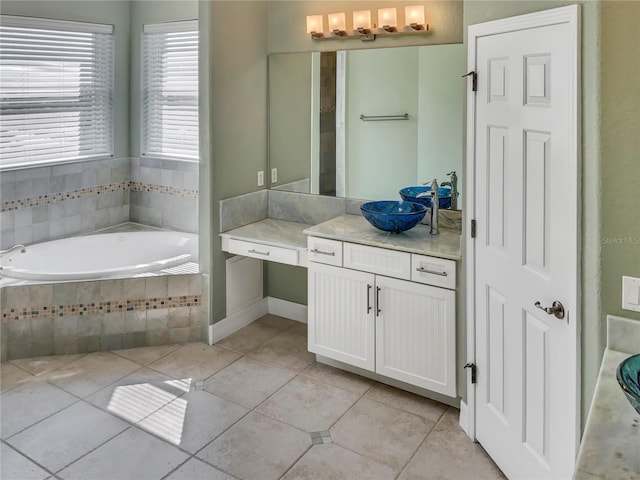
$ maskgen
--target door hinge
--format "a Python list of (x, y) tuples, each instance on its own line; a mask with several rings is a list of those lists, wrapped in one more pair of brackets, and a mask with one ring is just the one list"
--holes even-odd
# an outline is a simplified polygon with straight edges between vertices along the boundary
[(476, 236), (476, 220), (474, 219), (471, 220), (470, 229), (470, 234), (471, 238), (475, 238)]
[(467, 363), (464, 367), (465, 369), (470, 368), (471, 370), (471, 383), (476, 385), (477, 381), (477, 368), (475, 364), (473, 363)]
[(469, 76), (472, 76), (472, 91), (475, 92), (477, 91), (477, 72), (473, 71), (470, 72), (462, 76), (462, 78)]

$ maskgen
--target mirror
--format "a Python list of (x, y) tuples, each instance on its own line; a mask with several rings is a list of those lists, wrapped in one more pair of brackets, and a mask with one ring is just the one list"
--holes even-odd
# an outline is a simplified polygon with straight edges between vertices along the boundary
[[(269, 154), (270, 188), (308, 193), (364, 199), (399, 199), (399, 190), (404, 187), (420, 185), (436, 177), (439, 183), (451, 180), (446, 174), (455, 170), (458, 177), (457, 186), (460, 193), (462, 184), (464, 90), (467, 83), (460, 77), (465, 73), (465, 52), (463, 44), (454, 44), (327, 52), (272, 54), (269, 58)], [(459, 208), (462, 204), (461, 194), (456, 202)]]

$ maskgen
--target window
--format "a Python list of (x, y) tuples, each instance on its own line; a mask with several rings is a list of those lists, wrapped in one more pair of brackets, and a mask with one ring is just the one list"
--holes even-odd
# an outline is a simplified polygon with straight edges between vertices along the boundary
[(143, 109), (142, 155), (189, 160), (199, 160), (198, 129), (198, 39), (197, 20), (150, 25), (144, 25), (142, 62), (143, 66)]
[(93, 158), (107, 157), (113, 154), (113, 55), (114, 49), (113, 26), (36, 18), (0, 15), (0, 168)]

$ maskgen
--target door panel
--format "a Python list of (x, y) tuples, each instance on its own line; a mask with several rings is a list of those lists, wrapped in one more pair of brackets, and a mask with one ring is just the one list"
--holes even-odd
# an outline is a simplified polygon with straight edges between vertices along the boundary
[[(577, 236), (577, 110), (575, 104), (577, 89), (575, 25), (544, 19), (537, 28), (529, 21), (522, 21), (521, 26), (491, 33), (489, 25), (498, 30), (497, 22), (470, 27), (471, 51), (478, 77), (478, 91), (475, 98), (474, 160), (475, 184), (474, 207), (477, 224), (477, 240), (473, 241), (475, 308), (475, 356), (478, 372), (478, 382), (475, 394), (476, 437), (509, 478), (570, 478), (575, 460), (578, 424), (577, 395)], [(536, 301), (547, 307), (555, 300), (561, 301), (569, 312), (562, 321), (534, 307)]]

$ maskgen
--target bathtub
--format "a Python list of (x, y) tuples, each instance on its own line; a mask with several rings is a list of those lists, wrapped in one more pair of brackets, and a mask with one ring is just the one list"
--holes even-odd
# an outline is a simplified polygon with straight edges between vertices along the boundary
[(181, 273), (180, 266), (191, 265), (191, 272), (197, 271), (198, 257), (198, 238), (195, 234), (167, 231), (140, 231), (134, 232), (107, 233), (81, 236), (51, 241), (27, 246), (24, 254), (19, 250), (0, 256), (0, 277), (37, 281), (66, 281), (147, 276), (156, 273)]

